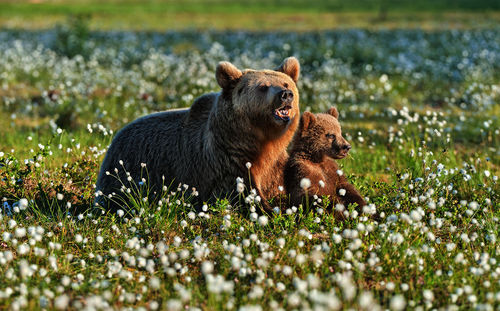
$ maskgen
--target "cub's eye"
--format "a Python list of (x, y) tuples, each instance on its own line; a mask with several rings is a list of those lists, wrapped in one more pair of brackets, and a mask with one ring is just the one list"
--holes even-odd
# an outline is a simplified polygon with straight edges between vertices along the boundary
[(325, 136), (330, 139), (335, 139), (335, 134), (327, 133)]
[(268, 90), (269, 86), (265, 85), (261, 85), (260, 87), (259, 85), (259, 91), (260, 91), (264, 92)]

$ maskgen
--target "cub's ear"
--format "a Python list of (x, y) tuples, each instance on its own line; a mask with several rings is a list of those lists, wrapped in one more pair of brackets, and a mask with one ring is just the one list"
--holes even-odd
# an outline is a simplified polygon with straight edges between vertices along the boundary
[(316, 118), (314, 114), (310, 112), (306, 111), (307, 112), (304, 112), (301, 118), (299, 127), (303, 130), (307, 130), (309, 128), (316, 122)]
[(295, 57), (287, 57), (283, 62), (275, 71), (278, 71), (286, 74), (291, 77), (292, 80), (296, 83), (298, 80), (300, 72), (300, 65), (298, 61)]
[(338, 119), (339, 114), (338, 111), (335, 107), (332, 107), (326, 112), (331, 115), (337, 119)]
[(237, 81), (242, 75), (242, 72), (229, 62), (224, 62), (219, 63), (216, 69), (216, 78), (219, 85), (222, 89), (227, 89), (233, 87)]

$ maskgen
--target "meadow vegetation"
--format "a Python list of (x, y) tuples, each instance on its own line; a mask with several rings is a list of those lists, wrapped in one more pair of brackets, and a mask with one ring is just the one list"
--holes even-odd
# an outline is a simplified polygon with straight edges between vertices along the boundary
[(492, 27), (500, 22), (500, 3), (495, 0), (420, 0), (416, 1), (386, 0), (317, 0), (313, 1), (299, 0), (180, 0), (173, 1), (157, 0), (72, 0), (2, 0), (0, 4), (0, 27), (29, 29), (52, 28), (56, 24), (64, 21), (68, 15), (83, 15), (91, 18), (90, 28), (101, 30), (106, 29), (141, 30), (190, 29), (249, 30), (293, 30), (306, 31), (316, 29), (349, 28), (404, 28), (435, 29)]
[[(346, 309), (464, 309), (493, 310), (500, 305), (499, 187), (500, 159), (500, 32), (498, 28), (467, 30), (347, 30), (296, 32), (194, 31), (142, 32), (120, 31), (90, 31), (80, 19), (56, 28), (38, 31), (0, 30), (0, 276), (0, 308), (20, 309), (135, 309), (139, 310), (224, 309), (252, 310), (285, 309), (341, 310)], [(345, 137), (353, 145), (352, 156), (338, 162), (349, 179), (383, 217), (378, 223), (350, 209), (346, 222), (337, 222), (325, 209), (328, 200), (317, 198), (305, 206), (287, 206), (271, 215), (258, 215), (259, 199), (249, 188), (243, 190), (241, 203), (232, 206), (223, 198), (195, 213), (185, 192), (189, 185), (171, 185), (158, 205), (151, 206), (136, 193), (132, 213), (109, 214), (93, 207), (94, 185), (104, 153), (115, 132), (129, 121), (155, 111), (189, 106), (198, 95), (218, 90), (214, 72), (217, 62), (227, 59), (240, 68), (274, 68), (289, 55), (297, 56), (302, 66), (299, 84), (301, 111), (323, 112), (333, 105), (338, 108)]]

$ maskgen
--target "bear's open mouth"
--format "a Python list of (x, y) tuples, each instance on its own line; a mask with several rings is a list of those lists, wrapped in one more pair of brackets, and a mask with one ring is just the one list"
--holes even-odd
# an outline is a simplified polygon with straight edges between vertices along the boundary
[(349, 152), (347, 151), (341, 151), (339, 152), (335, 152), (335, 156), (332, 158), (338, 159), (342, 159), (348, 156), (349, 154)]
[(292, 107), (289, 105), (284, 105), (273, 111), (274, 117), (278, 120), (280, 120), (286, 122), (290, 121), (290, 112)]

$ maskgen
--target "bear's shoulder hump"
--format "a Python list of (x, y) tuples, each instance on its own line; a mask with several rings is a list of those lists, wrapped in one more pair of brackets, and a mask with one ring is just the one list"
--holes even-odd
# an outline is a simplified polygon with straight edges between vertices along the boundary
[(219, 93), (210, 93), (201, 96), (196, 99), (195, 100), (189, 110), (189, 120), (206, 118), (210, 112), (213, 106), (216, 102), (219, 95)]

